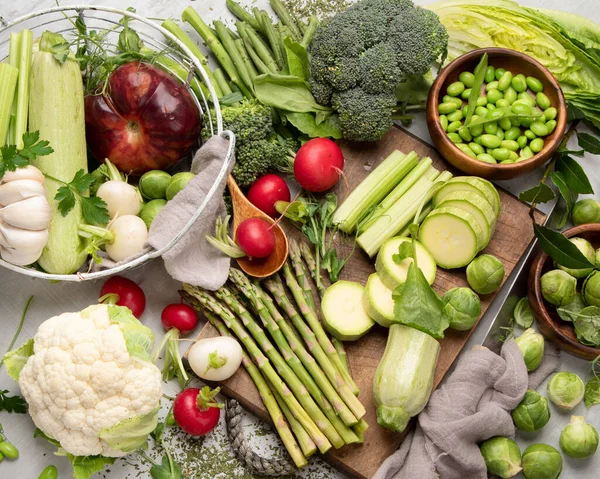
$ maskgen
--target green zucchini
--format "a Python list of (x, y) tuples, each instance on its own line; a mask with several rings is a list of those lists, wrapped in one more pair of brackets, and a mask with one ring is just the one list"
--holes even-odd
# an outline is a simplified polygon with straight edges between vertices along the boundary
[(434, 198), (434, 205), (436, 206), (440, 203), (442, 198), (447, 194), (454, 191), (470, 191), (477, 192), (485, 197), (492, 207), (497, 218), (499, 216), (501, 209), (501, 204), (499, 195), (496, 189), (489, 181), (476, 177), (462, 176), (464, 177), (455, 177), (448, 181), (444, 188), (441, 188), (436, 194)]
[[(84, 98), (83, 83), (79, 65), (71, 55), (62, 65), (54, 56), (53, 46), (66, 41), (62, 36), (46, 31), (41, 37), (39, 51), (34, 53), (31, 67), (29, 117), (29, 131), (39, 131), (40, 139), (48, 141), (55, 152), (49, 155), (38, 158), (31, 163), (45, 174), (67, 183), (73, 179), (77, 171), (84, 170), (87, 174), (87, 157), (85, 133)], [(53, 198), (62, 184), (47, 177), (46, 183), (47, 197), (52, 208), (53, 214), (49, 229), (49, 239), (38, 262), (46, 272), (54, 274), (69, 274), (78, 270), (87, 258), (84, 241), (79, 235), (78, 228), (83, 222), (82, 209), (78, 203), (64, 218), (58, 210), (58, 202)]]
[(363, 299), (365, 309), (368, 315), (379, 324), (384, 327), (390, 327), (394, 318), (394, 309), (395, 303), (392, 295), (393, 291), (384, 284), (377, 273), (374, 273), (369, 276), (366, 286), (366, 294)]
[(373, 319), (368, 315), (364, 306), (364, 297), (366, 294), (365, 288), (360, 284), (355, 282), (341, 280), (335, 283), (326, 290), (322, 298), (321, 307), (323, 315), (323, 322), (325, 327), (333, 336), (342, 341), (352, 341), (359, 338), (369, 331), (374, 324)]
[[(405, 281), (407, 276), (409, 267), (412, 262), (412, 258), (407, 258), (398, 264), (394, 261), (393, 256), (399, 252), (399, 248), (402, 243), (412, 239), (404, 237), (395, 237), (386, 241), (382, 246), (377, 256), (375, 267), (378, 274), (381, 280), (389, 289), (394, 290)], [(437, 268), (436, 263), (430, 252), (420, 243), (416, 241), (416, 252), (418, 265), (429, 284), (433, 284), (435, 280)]]

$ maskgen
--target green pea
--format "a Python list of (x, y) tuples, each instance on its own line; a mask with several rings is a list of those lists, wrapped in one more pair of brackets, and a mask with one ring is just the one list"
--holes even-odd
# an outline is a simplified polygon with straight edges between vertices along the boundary
[(463, 103), (461, 99), (459, 98), (453, 97), (449, 95), (445, 95), (443, 98), (443, 102), (453, 102), (457, 104), (458, 105), (457, 108), (461, 108)]
[(495, 110), (497, 108), (494, 104), (490, 103), (487, 103), (489, 104), (485, 107), (490, 111), (491, 111)]
[(527, 146), (520, 150), (520, 158), (516, 161), (522, 161), (530, 158), (534, 156), (534, 154), (530, 147), (528, 146)]
[(505, 133), (505, 139), (510, 140), (517, 140), (517, 139), (521, 134), (520, 128), (512, 126)]
[(511, 117), (510, 119), (512, 127), (517, 127), (521, 126), (521, 119), (516, 117)]
[[(482, 144), (481, 134), (477, 136), (474, 136), (473, 141), (475, 143), (479, 145), (483, 145)], [(471, 132), (473, 128), (474, 127), (471, 127)]]
[(473, 73), (465, 71), (459, 74), (459, 81), (463, 83), (467, 88), (471, 88), (473, 86), (475, 78)]
[(508, 159), (510, 155), (510, 151), (508, 149), (504, 148), (497, 148), (492, 151), (492, 155), (496, 160), (501, 161)]
[(522, 135), (518, 137), (516, 141), (521, 149), (525, 147), (526, 146), (528, 142), (528, 138), (526, 136)]
[(523, 80), (520, 76), (516, 76), (512, 79), (511, 86), (516, 92), (523, 92), (527, 90), (527, 85), (525, 80)]
[(452, 121), (454, 122), (450, 122), (447, 129), (448, 132), (457, 132), (459, 128), (460, 128), (463, 126), (461, 121)]
[(550, 107), (546, 109), (545, 109), (543, 113), (545, 118), (548, 121), (557, 119), (556, 118), (558, 113), (556, 108), (554, 107)]
[(448, 117), (445, 115), (441, 115), (439, 116), (440, 124), (441, 126), (444, 131), (447, 131), (447, 129), (449, 122)]
[(479, 106), (475, 108), (475, 114), (476, 114), (482, 117), (486, 117), (488, 113), (488, 111), (485, 107)]
[(493, 90), (489, 90), (487, 94), (488, 104), (490, 103), (494, 103), (495, 104), (496, 102), (504, 97), (504, 94), (500, 91), (496, 89), (491, 89)]
[(464, 108), (463, 106), (461, 110), (464, 118), (465, 117), (468, 115), (469, 108), (468, 105), (464, 105)]
[(438, 112), (441, 114), (448, 114), (452, 113), (458, 109), (457, 103), (453, 102), (443, 102), (438, 105)]
[(510, 104), (517, 100), (517, 92), (511, 85), (504, 93), (504, 98), (509, 101), (509, 105)]
[(530, 125), (530, 129), (536, 136), (541, 137), (545, 136), (548, 134), (548, 130), (546, 126), (543, 122), (539, 121), (535, 121)]
[(476, 102), (476, 106), (482, 106), (482, 107), (487, 105), (488, 101), (486, 96), (481, 96), (479, 97), (478, 97)]
[(481, 139), (482, 146), (484, 146), (487, 148), (498, 148), (500, 145), (501, 140), (495, 135), (491, 134), (484, 134), (480, 137)]
[(499, 163), (500, 164), (513, 164), (514, 162), (513, 160), (509, 159), (505, 160), (504, 160)]
[(498, 80), (499, 80), (506, 71), (504, 68), (499, 68), (495, 70), (495, 79)]
[(495, 148), (486, 148), (486, 153), (490, 155), (491, 155), (491, 154), (494, 149)]
[(520, 73), (514, 76), (519, 78), (526, 83), (526, 78), (524, 74)]
[(538, 79), (534, 77), (530, 76), (529, 75), (526, 79), (527, 86), (534, 92), (536, 93), (544, 91), (543, 90), (543, 86), (542, 82)]
[(522, 92), (517, 95), (517, 99), (533, 107), (534, 106), (536, 105), (536, 100), (527, 92)]
[(480, 145), (474, 142), (472, 142), (468, 144), (469, 148), (477, 155), (481, 154), (485, 152), (485, 149)]
[(531, 115), (531, 109), (528, 105), (523, 103), (515, 102), (511, 107), (512, 112), (519, 115)]
[[(469, 128), (471, 135), (475, 138), (480, 136), (483, 132), (483, 124), (478, 124), (480, 125), (470, 126)], [(472, 119), (474, 122), (475, 117), (478, 115), (473, 115)]]
[(468, 88), (463, 91), (460, 96), (461, 96), (462, 99), (467, 100), (469, 99), (472, 89), (470, 88)]
[(519, 156), (515, 151), (511, 151), (509, 156), (509, 160), (514, 161), (516, 161), (519, 157)]
[(510, 102), (506, 99), (506, 95), (505, 93), (505, 98), (499, 99), (496, 103), (496, 107), (499, 108), (504, 108), (509, 107), (511, 106), (511, 102)]
[(533, 122), (533, 118), (520, 118), (520, 126), (524, 127), (525, 128), (529, 128), (532, 122)]
[(492, 66), (488, 66), (485, 73), (484, 79), (486, 83), (490, 83), (490, 82), (494, 81), (495, 77), (495, 68)]
[(58, 472), (56, 466), (52, 465), (50, 465), (45, 468), (39, 476), (38, 479), (57, 479), (58, 475)]
[(451, 122), (461, 120), (463, 119), (463, 115), (461, 110), (458, 110), (448, 115), (448, 121)]
[(477, 159), (478, 159), (484, 162), (489, 163), (495, 164), (497, 163), (495, 159), (492, 155), (486, 153), (482, 153), (482, 154), (477, 155)]
[(10, 460), (14, 460), (18, 458), (19, 457), (19, 453), (17, 448), (11, 443), (7, 441), (4, 441), (0, 442), (0, 453), (6, 458)]
[(557, 123), (555, 120), (550, 120), (546, 122), (545, 125), (548, 131), (548, 135), (552, 133), (556, 127)]
[(465, 127), (460, 127), (458, 131), (459, 137), (460, 135), (462, 139), (468, 142), (469, 142), (472, 140), (472, 136), (470, 132), (469, 128)]
[(494, 81), (487, 84), (486, 83), (485, 91), (487, 92), (494, 89), (498, 89), (498, 81)]
[(536, 138), (530, 142), (529, 146), (532, 152), (537, 153), (541, 151), (543, 149), (544, 145), (544, 140), (541, 138)]
[(500, 128), (498, 128), (496, 132), (496, 136), (501, 140), (505, 139), (504, 138), (504, 130), (503, 130)]
[(516, 151), (520, 148), (517, 142), (513, 140), (505, 139), (501, 141), (500, 146), (502, 148), (508, 149), (508, 150), (512, 151)]
[(498, 121), (498, 125), (504, 130), (509, 130), (512, 126), (510, 119), (511, 118), (502, 118)]
[(505, 71), (504, 73), (498, 81), (498, 88), (500, 91), (504, 91), (511, 86), (511, 81), (512, 83), (513, 76), (512, 72), (509, 71)]
[(524, 136), (530, 140), (537, 138), (537, 134), (536, 136), (531, 130), (528, 129), (523, 132)]
[(464, 143), (462, 144), (458, 144), (456, 145), (458, 148), (469, 156), (473, 158), (476, 158), (476, 156), (474, 152), (465, 144)]
[(496, 121), (492, 121), (494, 122), (489, 122), (484, 124), (483, 127), (484, 131), (488, 134), (492, 134), (494, 135), (496, 134), (498, 129), (498, 125)]
[(543, 110), (545, 110), (551, 107), (551, 103), (547, 95), (546, 96), (543, 92), (539, 92), (537, 93), (536, 94), (536, 101), (539, 107)]
[(451, 84), (447, 87), (447, 94), (453, 97), (459, 96), (465, 89), (465, 85), (460, 81), (458, 81)]
[(447, 134), (448, 138), (455, 144), (458, 144), (463, 142), (462, 138), (457, 134), (459, 133), (451, 132)]

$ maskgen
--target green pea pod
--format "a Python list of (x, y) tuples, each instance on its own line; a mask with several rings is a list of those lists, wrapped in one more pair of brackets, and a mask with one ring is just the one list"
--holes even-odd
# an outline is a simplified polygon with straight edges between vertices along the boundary
[(58, 475), (58, 472), (56, 466), (52, 465), (50, 465), (45, 468), (39, 476), (38, 479), (57, 479)]
[(19, 453), (17, 448), (11, 443), (7, 441), (2, 441), (4, 442), (0, 442), (0, 453), (7, 459), (11, 460), (15, 460), (19, 457)]
[(472, 91), (467, 104), (468, 106), (467, 113), (464, 124), (465, 126), (469, 126), (471, 119), (473, 113), (474, 113), (477, 100), (479, 96), (480, 90), (484, 80), (488, 64), (488, 57), (487, 53), (483, 55), (474, 72), (474, 77), (473, 84), (471, 88)]

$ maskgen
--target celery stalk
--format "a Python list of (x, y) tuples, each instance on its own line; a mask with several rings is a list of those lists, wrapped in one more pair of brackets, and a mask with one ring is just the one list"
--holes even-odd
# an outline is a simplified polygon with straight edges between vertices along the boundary
[[(12, 66), (18, 69), (19, 67), (19, 62), (21, 38), (20, 32), (14, 32), (10, 34), (8, 63)], [(15, 129), (16, 119), (17, 99), (17, 95), (15, 94), (11, 110), (11, 116), (9, 122), (9, 128), (7, 140), (8, 144), (15, 144)]]
[(414, 168), (418, 161), (416, 153), (412, 152), (406, 155), (397, 150), (392, 153), (359, 184), (348, 196), (332, 216), (332, 222), (345, 232), (350, 233), (355, 229), (360, 219), (372, 208), (403, 178)]
[(6, 63), (0, 63), (0, 146), (4, 146), (7, 142), (8, 130), (11, 117), (13, 102), (15, 96), (18, 77), (18, 69)]
[(386, 211), (384, 215), (377, 220), (362, 234), (358, 237), (357, 242), (366, 253), (371, 257), (375, 255), (383, 243), (388, 239), (394, 236), (405, 227), (416, 214), (423, 199), (428, 198), (424, 201), (430, 201), (434, 193), (430, 187), (436, 182), (446, 181), (452, 177), (451, 173), (445, 171), (435, 178), (428, 178), (426, 175), (416, 182), (402, 198)]
[(15, 119), (12, 140), (19, 150), (23, 148), (23, 135), (27, 130), (30, 89), (30, 76), (32, 57), (32, 50), (33, 36), (30, 30), (25, 29), (20, 32), (19, 71), (16, 99)]

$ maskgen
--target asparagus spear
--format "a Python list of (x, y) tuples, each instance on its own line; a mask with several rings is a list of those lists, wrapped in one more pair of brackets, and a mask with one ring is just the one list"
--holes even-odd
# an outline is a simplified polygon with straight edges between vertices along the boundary
[[(239, 317), (246, 328), (268, 358), (272, 363), (279, 374), (288, 385), (300, 403), (315, 421), (317, 425), (337, 449), (343, 445), (345, 441), (330, 421), (330, 416), (334, 415), (338, 419), (330, 404), (325, 399), (310, 376), (290, 349), (288, 345), (276, 341), (282, 349), (281, 353), (275, 348), (261, 328), (243, 305), (237, 301), (227, 288), (223, 287), (216, 292), (216, 296), (222, 301)], [(321, 396), (321, 400), (312, 399), (316, 396)], [(295, 366), (288, 365), (287, 359)]]
[(311, 250), (309, 245), (305, 241), (300, 241), (300, 246), (301, 255), (307, 265), (314, 282), (317, 287), (320, 297), (322, 298), (327, 288), (324, 286), (323, 279), (320, 272), (320, 268), (318, 271), (314, 255)]
[(290, 237), (289, 242), (289, 256), (293, 266), (297, 281), (303, 293), (308, 306), (312, 309), (313, 313), (317, 314), (317, 307), (313, 297), (311, 286), (308, 279), (306, 269), (302, 261), (300, 249), (297, 241)]
[[(283, 443), (295, 464), (299, 468), (304, 467), (307, 463), (306, 458), (316, 451), (316, 446), (299, 423), (293, 416), (283, 399), (277, 397), (277, 393), (271, 390), (270, 386), (264, 378), (259, 370), (250, 359), (244, 350), (242, 353), (242, 363), (254, 382), (277, 431)], [(212, 313), (205, 310), (204, 313), (209, 322), (217, 329), (222, 336), (232, 336), (225, 324)], [(290, 426), (298, 438), (298, 443), (295, 438), (290, 428)], [(288, 421), (287, 423), (282, 415), (282, 411)]]
[(345, 381), (355, 394), (359, 394), (359, 389), (349, 374), (344, 368), (342, 361), (318, 319), (305, 300), (304, 295), (298, 283), (291, 270), (290, 266), (286, 263), (283, 268), (285, 280), (303, 316), (314, 333), (317, 340), (334, 365), (340, 372)]
[(332, 343), (342, 362), (345, 370), (350, 374), (350, 373), (347, 360), (347, 355), (344, 347), (342, 342), (336, 338), (332, 337), (334, 338), (331, 338)]
[(227, 28), (222, 21), (217, 20), (212, 24), (214, 24), (217, 34), (225, 50), (231, 59), (235, 67), (239, 73), (242, 80), (249, 90), (253, 90), (253, 80), (251, 77), (250, 73), (247, 69), (242, 57), (234, 43), (234, 39), (231, 37)]
[(246, 68), (249, 73), (252, 80), (253, 81), (255, 77), (259, 74), (256, 69), (245, 48), (243, 39), (238, 38), (233, 41), (243, 61)]
[(280, 377), (252, 338), (246, 331), (240, 322), (230, 310), (222, 305), (210, 293), (184, 283), (183, 288), (191, 297), (193, 303), (198, 303), (219, 316), (227, 327), (236, 335), (246, 348), (256, 365), (285, 401), (295, 418), (299, 421), (315, 443), (321, 453), (325, 453), (331, 448), (331, 444), (327, 438), (317, 426), (308, 412), (304, 410), (294, 395)]
[(250, 25), (256, 30), (260, 30), (260, 25), (251, 13), (247, 11), (240, 5), (233, 0), (226, 0), (226, 5), (232, 14), (242, 21), (246, 22)]
[(263, 10), (258, 10), (255, 14), (261, 23), (263, 31), (268, 41), (273, 52), (273, 56), (280, 70), (284, 68), (286, 63), (285, 56), (285, 52), (279, 36), (275, 29), (271, 19), (267, 12)]
[(277, 303), (291, 321), (304, 340), (305, 343), (314, 358), (320, 366), (331, 383), (337, 390), (342, 398), (357, 419), (363, 417), (366, 411), (364, 407), (356, 397), (353, 392), (347, 384), (341, 374), (333, 364), (317, 340), (314, 333), (307, 325), (286, 296), (283, 283), (278, 275), (275, 275), (263, 283), (273, 295)]
[(302, 34), (295, 20), (281, 1), (282, 0), (270, 0), (270, 4), (273, 9), (283, 24), (287, 26), (291, 30), (292, 38), (299, 43), (302, 39)]
[(260, 74), (265, 74), (272, 73), (271, 71), (260, 58), (254, 49), (252, 43), (248, 38), (244, 38), (243, 43), (246, 50), (253, 63)]
[(228, 83), (224, 73), (220, 68), (218, 68), (214, 70), (214, 76), (216, 80), (217, 83), (223, 92), (224, 96), (232, 93), (232, 91)]
[(279, 69), (277, 64), (273, 58), (272, 53), (267, 45), (264, 44), (258, 33), (249, 25), (242, 22), (237, 22), (236, 25), (241, 37), (250, 41), (254, 49), (260, 58), (273, 74), (279, 70)]
[(301, 44), (304, 48), (308, 48), (311, 42), (315, 32), (319, 23), (318, 19), (314, 14), (309, 18), (309, 22), (304, 32), (303, 33), (304, 35), (302, 39)]

